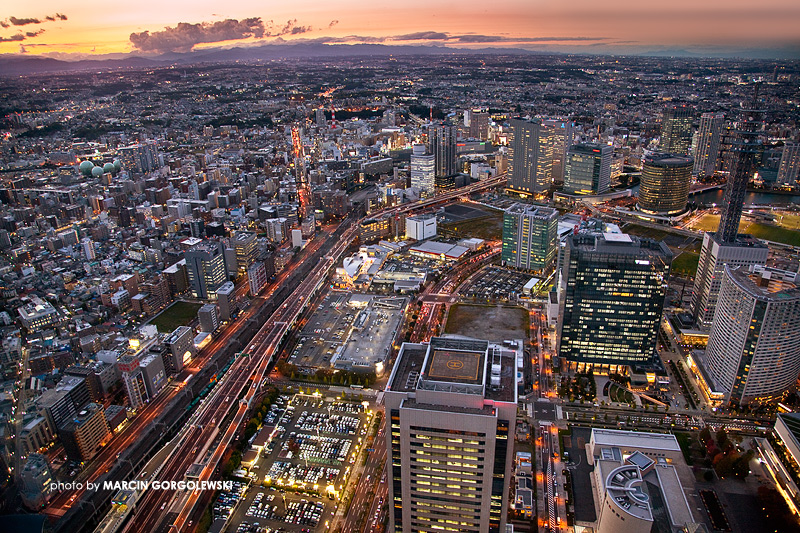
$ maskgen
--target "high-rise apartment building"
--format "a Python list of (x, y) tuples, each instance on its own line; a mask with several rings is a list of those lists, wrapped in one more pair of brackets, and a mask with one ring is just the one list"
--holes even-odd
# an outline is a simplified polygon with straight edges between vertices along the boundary
[(556, 183), (560, 183), (564, 181), (566, 169), (566, 161), (568, 150), (573, 145), (574, 131), (574, 123), (568, 120), (554, 119), (543, 119), (542, 124), (547, 128), (547, 138), (550, 144), (551, 157), (552, 181)]
[(562, 274), (564, 288), (560, 301), (558, 355), (580, 370), (591, 365), (617, 370), (627, 365), (650, 362), (655, 354), (656, 342), (673, 254), (665, 243), (619, 233), (575, 234), (567, 238)]
[(642, 171), (638, 201), (638, 208), (645, 213), (663, 215), (674, 215), (685, 211), (688, 200), (688, 195), (692, 177), (693, 160), (691, 157), (665, 153), (655, 153), (645, 158)]
[(796, 186), (800, 175), (800, 143), (796, 142), (785, 142), (778, 171), (777, 183), (781, 185)]
[(264, 262), (256, 262), (248, 268), (247, 272), (250, 295), (256, 297), (267, 284), (268, 280), (267, 271)]
[(540, 193), (549, 189), (552, 181), (552, 144), (548, 136), (548, 130), (542, 123), (540, 119), (525, 120), (521, 119), (510, 119), (511, 131), (510, 170), (509, 185), (512, 190), (530, 194)]
[(226, 261), (222, 242), (207, 240), (193, 246), (185, 252), (185, 256), (188, 280), (194, 297), (200, 299), (217, 300), (216, 290), (228, 280)]
[(696, 323), (703, 329), (710, 328), (715, 313), (718, 295), (722, 280), (725, 265), (729, 263), (733, 267), (759, 265), (766, 264), (769, 250), (760, 240), (749, 235), (741, 234), (735, 243), (722, 243), (714, 233), (705, 233), (701, 250), (700, 258), (693, 288), (692, 299), (692, 309)]
[(158, 168), (160, 164), (160, 158), (158, 153), (157, 144), (155, 140), (149, 140), (141, 143), (119, 148), (119, 154), (121, 162), (125, 169), (131, 172), (140, 173), (150, 172)]
[(317, 127), (324, 128), (327, 126), (326, 116), (325, 115), (324, 108), (317, 108), (315, 111), (315, 122)]
[(216, 331), (220, 324), (220, 319), (218, 310), (216, 304), (204, 304), (198, 311), (198, 318), (200, 325), (200, 330), (204, 332), (212, 333)]
[(91, 403), (86, 406), (72, 419), (68, 421), (59, 428), (59, 436), (69, 457), (75, 461), (86, 462), (95, 455), (102, 443), (106, 442), (111, 436), (102, 405)]
[(428, 132), (428, 141), (429, 153), (433, 154), (435, 159), (435, 177), (441, 177), (450, 176), (458, 172), (456, 151), (457, 131), (456, 126), (448, 124), (436, 124), (430, 126)]
[(564, 176), (563, 191), (572, 194), (602, 194), (610, 188), (612, 147), (608, 145), (589, 143), (573, 144), (567, 151)]
[(227, 321), (231, 319), (232, 309), (234, 304), (235, 292), (235, 285), (231, 281), (227, 281), (217, 289), (217, 303), (219, 307), (221, 321)]
[(87, 237), (81, 240), (81, 247), (86, 261), (94, 261), (96, 258), (95, 246), (93, 241)]
[(525, 204), (516, 204), (504, 212), (502, 250), (501, 257), (504, 264), (511, 267), (532, 271), (539, 274), (543, 274), (549, 271), (553, 265), (558, 251), (558, 211), (552, 208), (536, 206)]
[(726, 264), (704, 362), (704, 366), (718, 390), (729, 404), (777, 403), (796, 382), (800, 371), (800, 290), (795, 282), (796, 274), (759, 266), (734, 268)]
[(449, 531), (498, 533), (505, 531), (513, 454), (517, 399), (515, 351), (485, 341), (433, 337), (428, 344), (403, 343), (384, 394), (387, 422), (387, 479), (389, 492), (390, 520), (388, 531), (400, 533)]
[(410, 172), (411, 186), (419, 189), (423, 196), (432, 197), (435, 192), (435, 155), (426, 153), (425, 145), (413, 145), (410, 163)]
[(694, 111), (693, 107), (682, 105), (670, 105), (665, 108), (662, 115), (662, 122), (659, 149), (662, 152), (683, 155), (688, 155), (692, 144)]
[(694, 161), (693, 174), (699, 176), (712, 176), (717, 168), (720, 152), (721, 140), (724, 123), (724, 115), (721, 113), (702, 113), (700, 120), (696, 148), (694, 152)]
[(146, 378), (140, 366), (140, 362), (138, 356), (134, 355), (123, 355), (117, 362), (128, 397), (130, 405), (132, 409), (138, 409), (151, 399), (147, 389)]

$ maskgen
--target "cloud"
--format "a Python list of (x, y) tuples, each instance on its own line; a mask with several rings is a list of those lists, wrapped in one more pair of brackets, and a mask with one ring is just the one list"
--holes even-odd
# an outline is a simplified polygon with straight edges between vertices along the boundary
[(51, 22), (59, 20), (68, 20), (67, 16), (60, 13), (56, 13), (53, 15), (49, 15), (42, 19), (30, 17), (26, 18), (20, 18), (13, 16), (3, 20), (0, 20), (0, 27), (7, 28), (11, 26), (23, 26), (33, 24), (40, 24), (46, 22)]
[(0, 42), (19, 42), (24, 40), (27, 38), (32, 38), (44, 33), (45, 29), (40, 29), (35, 31), (29, 31), (24, 33), (20, 32), (15, 35), (8, 37), (4, 37), (0, 36)]
[(32, 24), (39, 24), (42, 22), (40, 19), (32, 18), (19, 18), (12, 16), (7, 19), (12, 25), (17, 26), (22, 26)]
[(446, 40), (450, 38), (447, 33), (430, 31), (422, 31), (413, 33), (394, 36), (390, 39), (399, 41), (420, 40)]
[(130, 34), (130, 40), (136, 50), (147, 52), (187, 52), (193, 49), (198, 44), (248, 39), (249, 38), (261, 39), (267, 37), (279, 37), (285, 35), (298, 35), (313, 31), (313, 27), (300, 25), (296, 19), (289, 20), (284, 24), (278, 26), (271, 20), (264, 23), (259, 16), (240, 20), (230, 19), (221, 21), (197, 23), (180, 23), (174, 27), (167, 27), (160, 31), (146, 31)]
[(257, 17), (240, 20), (230, 19), (209, 23), (208, 22), (195, 24), (187, 23), (180, 23), (174, 27), (167, 27), (161, 31), (150, 32), (146, 31), (130, 34), (130, 41), (136, 49), (146, 52), (165, 52), (176, 51), (183, 52), (190, 51), (196, 44), (246, 39), (251, 37), (260, 38), (267, 34), (264, 23)]
[(337, 20), (332, 20), (328, 26), (328, 28), (331, 28), (338, 24), (340, 22)]
[(294, 35), (300, 34), (312, 31), (314, 29), (310, 26), (301, 26), (297, 25), (297, 19), (293, 19), (288, 21), (278, 32), (274, 33), (271, 31), (266, 31), (266, 36), (271, 36)]

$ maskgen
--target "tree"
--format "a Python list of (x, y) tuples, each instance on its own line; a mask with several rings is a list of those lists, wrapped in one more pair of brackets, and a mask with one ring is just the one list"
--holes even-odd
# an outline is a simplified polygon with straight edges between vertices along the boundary
[(716, 440), (720, 448), (724, 450), (729, 442), (728, 435), (724, 428), (720, 428), (716, 434)]

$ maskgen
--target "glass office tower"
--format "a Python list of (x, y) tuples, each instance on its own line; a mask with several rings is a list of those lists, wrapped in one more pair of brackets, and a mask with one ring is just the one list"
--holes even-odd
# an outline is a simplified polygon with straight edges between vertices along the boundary
[(655, 354), (656, 342), (673, 254), (665, 243), (623, 234), (573, 234), (567, 238), (562, 275), (565, 281), (560, 304), (558, 353), (569, 365), (581, 370), (590, 366), (613, 371), (624, 371), (623, 366), (651, 361)]

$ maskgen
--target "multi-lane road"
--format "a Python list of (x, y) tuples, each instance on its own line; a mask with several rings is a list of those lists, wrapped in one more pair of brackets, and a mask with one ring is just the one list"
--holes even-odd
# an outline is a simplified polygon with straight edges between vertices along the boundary
[[(315, 264), (289, 296), (286, 291), (298, 277), (294, 270), (284, 272), (266, 296), (268, 300), (252, 307), (239, 318), (239, 328), (230, 325), (183, 374), (179, 375), (170, 391), (162, 394), (145, 407), (133, 422), (102, 451), (84, 475), (84, 479), (91, 481), (108, 478), (109, 469), (117, 480), (130, 478), (131, 460), (127, 469), (114, 469), (114, 464), (126, 450), (141, 447), (160, 426), (161, 436), (171, 431), (182, 410), (195, 394), (196, 380), (188, 389), (181, 384), (192, 372), (205, 372), (208, 361), (217, 360), (217, 370), (226, 363), (217, 357), (220, 352), (228, 353), (239, 337), (248, 331), (254, 319), (261, 318), (270, 296), (275, 296), (278, 302), (287, 302), (276, 309), (251, 340), (238, 348), (251, 354), (249, 358), (237, 360), (225, 378), (204, 401), (205, 406), (197, 416), (201, 421), (192, 432), (192, 442), (201, 442), (209, 452), (206, 458), (182, 445), (167, 461), (168, 468), (162, 469), (161, 476), (176, 475), (184, 477), (183, 467), (195, 463), (206, 466), (197, 467), (200, 479), (209, 479), (247, 413), (247, 405), (234, 403), (241, 393), (247, 401), (255, 394), (283, 340), (335, 264), (357, 236), (358, 223), (343, 229), (325, 256)], [(163, 495), (159, 496), (145, 495), (135, 509), (132, 524), (156, 528), (164, 524), (152, 518), (167, 506), (178, 513), (174, 525), (180, 529), (187, 525), (192, 510), (198, 501), (197, 493), (181, 498)], [(62, 516), (84, 497), (93, 500), (59, 524), (62, 530), (69, 524), (81, 523), (80, 528), (67, 527), (73, 531), (88, 527), (98, 516), (97, 511), (109, 502), (110, 494), (86, 495), (83, 490), (61, 493), (47, 512), (54, 517)], [(497, 187), (505, 182), (505, 176), (501, 175), (430, 199), (386, 209), (373, 215), (396, 216), (430, 208)], [(313, 257), (323, 243), (322, 238), (303, 254), (306, 258)], [(221, 427), (234, 405), (238, 405), (226, 430)], [(135, 464), (140, 464), (149, 451), (140, 452)], [(249, 379), (251, 388), (245, 387)], [(155, 529), (134, 529), (130, 531)]]
[[(180, 481), (188, 476), (204, 482), (211, 478), (247, 413), (248, 407), (266, 376), (283, 340), (336, 263), (355, 237), (357, 228), (353, 226), (344, 231), (341, 238), (296, 288), (283, 305), (276, 310), (245, 348), (246, 355), (238, 358), (219, 385), (210, 393), (194, 423), (195, 430), (173, 454), (159, 476), (160, 481)], [(206, 500), (200, 492), (162, 491), (147, 493), (134, 510), (132, 519), (128, 522), (125, 531), (157, 531), (174, 526), (180, 530), (187, 525), (196, 503)], [(233, 407), (235, 411), (231, 420), (226, 420)], [(191, 475), (187, 474), (191, 466)]]

